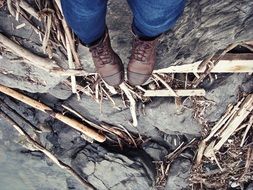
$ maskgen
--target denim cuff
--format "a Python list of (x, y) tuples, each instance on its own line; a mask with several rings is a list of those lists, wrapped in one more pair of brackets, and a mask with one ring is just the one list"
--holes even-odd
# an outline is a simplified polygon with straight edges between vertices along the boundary
[(132, 31), (135, 37), (136, 35), (140, 40), (147, 41), (152, 41), (157, 38), (161, 36), (163, 33), (160, 34), (155, 36), (147, 36), (142, 33), (133, 23), (132, 26)]
[(103, 35), (96, 40), (90, 43), (87, 43), (83, 42), (80, 38), (80, 43), (84, 46), (89, 48), (98, 44), (102, 41), (103, 41), (108, 30), (106, 26), (106, 28), (103, 34)]

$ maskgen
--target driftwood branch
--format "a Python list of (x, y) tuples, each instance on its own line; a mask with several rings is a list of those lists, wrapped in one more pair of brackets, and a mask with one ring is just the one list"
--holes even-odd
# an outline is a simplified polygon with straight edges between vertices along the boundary
[(43, 58), (37, 55), (36, 55), (22, 47), (16, 43), (9, 39), (7, 37), (0, 33), (0, 43), (5, 47), (11, 50), (17, 55), (23, 58), (25, 62), (50, 73), (51, 74), (63, 76), (73, 76), (71, 75), (81, 76), (88, 75), (88, 73), (86, 71), (82, 70), (75, 70), (71, 69), (69, 70), (65, 70), (58, 66), (55, 61), (47, 58)]
[(33, 147), (33, 150), (38, 150), (42, 152), (56, 164), (61, 168), (65, 170), (78, 179), (78, 181), (82, 183), (83, 186), (87, 189), (95, 189), (94, 187), (81, 176), (72, 168), (68, 165), (60, 160), (44, 147), (36, 141), (29, 136), (17, 123), (6, 114), (4, 112), (0, 111), (0, 117), (4, 118), (5, 119), (18, 131), (20, 135), (24, 136), (29, 144)]
[(62, 113), (57, 113), (52, 110), (52, 109), (44, 104), (39, 102), (16, 91), (4, 86), (0, 85), (0, 92), (1, 92), (18, 100), (28, 105), (45, 113), (47, 113), (54, 118), (58, 119), (59, 120), (73, 128), (83, 133), (89, 137), (99, 142), (104, 142), (106, 139), (104, 135), (100, 134), (94, 130), (90, 128), (75, 120), (61, 114)]
[[(210, 73), (248, 73), (253, 72), (253, 54), (251, 53), (243, 54), (226, 54), (210, 71)], [(206, 64), (205, 66), (201, 66), (202, 61), (199, 61), (194, 63), (176, 66), (171, 66), (166, 68), (155, 70), (154, 73), (204, 73), (206, 70)]]
[(45, 58), (40, 57), (32, 53), (19, 45), (11, 40), (7, 38), (7, 37), (0, 33), (0, 43), (5, 47), (11, 50), (16, 54), (21, 57), (28, 60), (30, 63), (37, 67), (47, 71), (62, 70), (64, 70), (58, 66), (54, 60), (52, 60)]

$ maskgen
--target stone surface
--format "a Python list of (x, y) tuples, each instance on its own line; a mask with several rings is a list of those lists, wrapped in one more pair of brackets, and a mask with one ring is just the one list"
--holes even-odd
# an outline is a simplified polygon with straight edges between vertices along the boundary
[(1, 117), (0, 122), (0, 163), (1, 167), (0, 174), (0, 178), (1, 190), (32, 190), (36, 189), (40, 190), (51, 189), (57, 190), (68, 189), (68, 184), (66, 180), (71, 179), (75, 184), (79, 184), (78, 183), (75, 178), (74, 178), (54, 164), (51, 166), (49, 166), (44, 158), (39, 156), (34, 156), (28, 153), (25, 153), (26, 149), (25, 149), (19, 144), (24, 140), (19, 137), (15, 129), (8, 124), (7, 125)]
[(247, 74), (232, 74), (234, 75), (226, 76), (218, 76), (218, 78), (207, 92), (206, 97), (209, 100), (213, 101), (216, 104), (212, 106), (207, 108), (208, 109), (205, 118), (211, 122), (213, 122), (219, 119), (226, 110), (228, 105), (232, 103), (233, 104), (239, 100), (238, 97), (239, 92), (249, 93), (253, 92), (253, 77)]
[[(131, 126), (131, 120), (132, 118), (129, 109), (124, 107), (122, 104), (122, 100), (118, 98), (115, 98), (117, 106), (121, 109), (119, 110), (112, 107), (111, 102), (107, 101), (103, 101), (101, 105), (101, 110), (99, 105), (91, 98), (84, 95), (80, 102), (74, 96), (65, 102), (71, 106), (71, 107), (80, 112), (83, 116), (88, 118), (97, 122), (104, 122), (111, 123), (117, 125), (122, 125), (126, 127), (131, 131), (135, 132), (139, 132), (149, 136), (153, 134), (153, 129), (157, 128), (165, 133), (173, 134), (182, 133), (198, 135), (200, 131), (200, 127), (194, 119), (193, 119), (189, 110), (184, 112), (184, 114), (178, 115), (176, 113), (176, 108), (174, 103), (170, 102), (170, 99), (163, 98), (155, 99), (150, 103), (145, 106), (145, 115), (140, 111), (142, 110), (137, 110), (138, 119), (139, 123), (137, 128)], [(97, 104), (97, 106), (93, 105)]]
[(142, 163), (132, 160), (125, 156), (118, 154), (109, 153), (102, 148), (95, 145), (88, 145), (83, 150), (79, 152), (73, 160), (71, 165), (75, 166), (78, 171), (82, 171), (87, 177), (88, 181), (94, 185), (98, 189), (104, 190), (105, 189), (115, 189), (113, 190), (122, 189), (129, 189), (144, 190), (148, 189), (152, 187), (152, 181), (149, 176), (149, 175), (145, 170)]
[(190, 175), (191, 165), (192, 165), (190, 160), (183, 158), (179, 158), (173, 162), (170, 169), (169, 176), (166, 186), (165, 185), (165, 190), (181, 190), (186, 189), (189, 184), (189, 182), (187, 181)]
[[(50, 74), (43, 70), (35, 67), (30, 64), (26, 63), (23, 59), (9, 52), (4, 52), (0, 51), (0, 84), (34, 93), (41, 92), (39, 93), (44, 93), (48, 92), (50, 88), (54, 88), (58, 83), (66, 79), (66, 77), (62, 77)], [(42, 52), (42, 47), (41, 42), (39, 39), (39, 35), (35, 33), (31, 27), (28, 22), (21, 18), (18, 23), (13, 17), (9, 15), (5, 8), (0, 8), (0, 32), (9, 37), (15, 38), (20, 44), (30, 51), (40, 56), (45, 57), (47, 56)], [(59, 58), (59, 56), (55, 54), (55, 58), (62, 66), (66, 66), (64, 60)], [(21, 23), (25, 23), (27, 25), (20, 29), (14, 29)]]
[[(145, 116), (141, 110), (141, 106), (138, 102), (137, 111), (139, 125), (136, 129), (130, 125), (131, 117), (129, 109), (123, 106), (121, 97), (113, 97), (120, 110), (114, 109), (109, 101), (103, 101), (101, 110), (99, 105), (91, 97), (83, 96), (81, 101), (77, 101), (75, 97), (71, 97), (70, 90), (60, 83), (66, 78), (51, 76), (45, 72), (19, 60), (12, 53), (0, 53), (0, 83), (12, 87), (34, 93), (48, 93), (57, 98), (39, 94), (34, 96), (57, 110), (62, 102), (56, 102), (58, 98), (64, 100), (68, 98), (65, 102), (89, 119), (95, 122), (107, 122), (116, 125), (121, 124), (129, 130), (152, 138), (151, 142), (136, 150), (129, 150), (119, 151), (111, 148), (106, 144), (90, 144), (81, 138), (81, 134), (77, 132), (60, 122), (50, 119), (45, 115), (19, 103), (4, 99), (10, 106), (35, 125), (44, 125), (44, 132), (38, 136), (39, 141), (62, 160), (70, 165), (98, 189), (153, 189), (155, 169), (152, 160), (160, 160), (169, 152), (177, 147), (183, 140), (184, 136), (191, 138), (199, 135), (201, 128), (192, 118), (192, 111), (186, 110), (180, 115), (176, 114), (174, 102), (169, 98), (155, 98), (149, 103), (145, 105)], [(190, 63), (202, 59), (208, 55), (224, 48), (229, 44), (240, 41), (253, 39), (253, 2), (249, 0), (241, 1), (233, 1), (203, 0), (197, 1), (189, 0), (183, 15), (175, 26), (161, 39), (161, 43), (158, 49), (158, 61), (157, 68), (163, 68), (173, 64), (181, 64)], [(1, 189), (25, 189), (71, 189), (84, 190), (77, 181), (39, 153), (35, 152), (31, 153), (17, 144), (23, 142), (15, 131), (0, 119), (0, 179)], [(206, 98), (216, 102), (215, 106), (208, 108), (205, 116), (211, 121), (216, 121), (223, 113), (228, 104), (236, 102), (238, 91), (252, 93), (252, 76), (244, 74), (229, 75), (218, 75), (218, 79), (212, 84), (206, 85), (207, 93)], [(113, 49), (121, 56), (126, 67), (130, 55), (132, 34), (131, 33), (131, 14), (125, 0), (114, 1), (110, 0), (108, 4), (107, 22), (111, 37)], [(41, 56), (45, 56), (42, 52), (38, 35), (32, 31), (28, 24), (24, 28), (17, 30), (12, 28), (11, 22), (14, 28), (18, 25), (14, 18), (7, 16), (6, 10), (0, 9), (0, 31), (9, 36), (15, 36), (18, 41), (33, 52)], [(172, 164), (169, 178), (165, 189), (179, 190), (186, 187), (191, 163), (189, 159), (181, 158)], [(95, 71), (88, 49), (80, 45), (79, 52), (84, 68), (91, 72)], [(56, 59), (64, 59), (59, 55)], [(27, 126), (21, 125), (28, 130)], [(62, 61), (64, 67), (65, 60)]]

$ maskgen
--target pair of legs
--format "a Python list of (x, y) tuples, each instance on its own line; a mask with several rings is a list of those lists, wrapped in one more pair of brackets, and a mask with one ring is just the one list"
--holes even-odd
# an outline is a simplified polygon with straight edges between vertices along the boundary
[[(178, 18), (181, 14), (184, 8), (185, 0), (127, 0), (133, 14), (133, 20), (132, 27), (134, 34), (138, 37), (143, 40), (153, 40), (153, 39), (169, 29), (175, 24)], [(81, 41), (88, 46), (92, 46), (100, 41), (106, 33), (106, 20), (107, 0), (61, 0), (64, 15), (69, 25)], [(143, 47), (137, 47), (140, 49), (146, 49)]]

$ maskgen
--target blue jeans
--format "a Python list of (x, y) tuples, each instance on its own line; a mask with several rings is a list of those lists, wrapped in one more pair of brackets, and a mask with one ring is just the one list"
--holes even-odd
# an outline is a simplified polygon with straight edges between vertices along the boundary
[[(172, 27), (176, 22), (178, 18), (184, 10), (185, 0), (128, 0), (128, 3), (132, 11), (133, 15), (133, 31), (137, 36), (142, 37), (154, 37), (159, 35), (163, 33)], [(106, 27), (106, 21), (105, 21), (107, 5), (107, 0), (61, 0), (63, 12), (67, 22), (72, 29), (82, 42), (88, 45), (96, 41), (102, 37), (105, 31)]]

